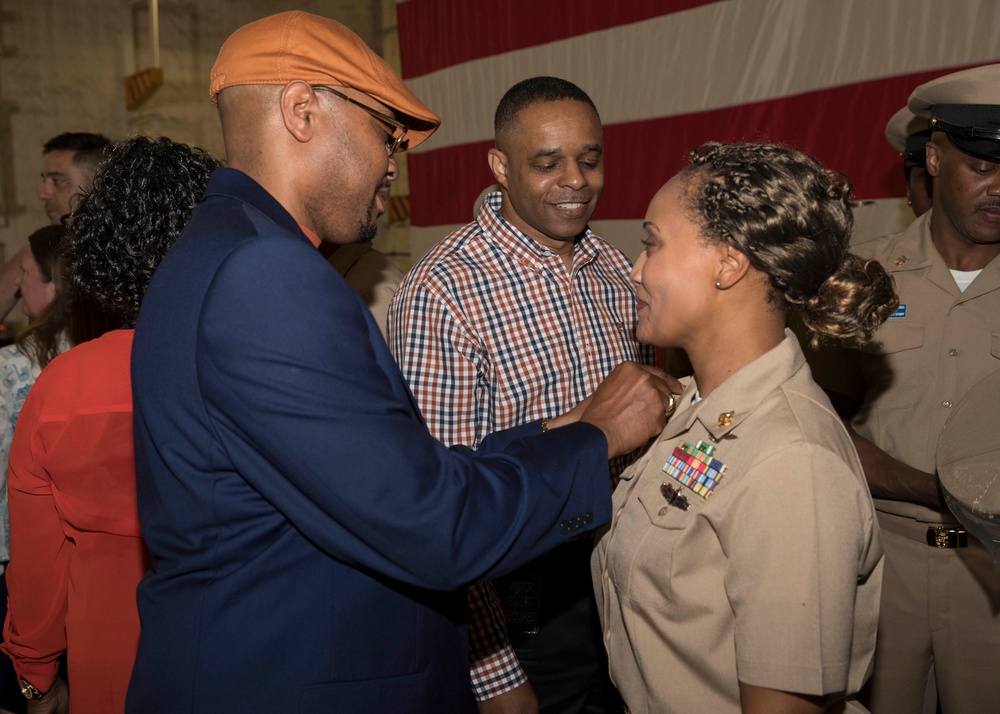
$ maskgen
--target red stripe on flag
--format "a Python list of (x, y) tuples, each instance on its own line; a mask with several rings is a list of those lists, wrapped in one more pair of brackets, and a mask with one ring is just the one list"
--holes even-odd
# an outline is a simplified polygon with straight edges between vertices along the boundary
[(467, 0), (408, 0), (397, 5), (397, 19), (403, 76), (407, 79), (420, 76), (456, 64), (661, 16), (715, 2), (720, 0), (634, 0), (620, 3), (601, 0), (516, 0), (471, 3)]
[[(687, 163), (687, 152), (708, 141), (769, 141), (783, 143), (816, 156), (829, 167), (849, 175), (859, 200), (904, 196), (900, 156), (885, 141), (884, 124), (904, 104), (915, 86), (958, 69), (953, 67), (815, 91), (791, 97), (690, 114), (605, 126), (606, 189), (593, 218), (598, 219), (641, 219), (654, 192)], [(481, 190), (494, 181), (485, 159), (492, 140), (411, 155), (408, 162), (413, 226), (465, 223), (471, 220), (473, 203)]]

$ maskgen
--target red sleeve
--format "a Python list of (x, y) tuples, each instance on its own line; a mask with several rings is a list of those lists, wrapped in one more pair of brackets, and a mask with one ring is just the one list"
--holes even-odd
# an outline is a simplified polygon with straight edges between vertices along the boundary
[(73, 543), (64, 536), (55, 502), (52, 483), (44, 466), (46, 435), (63, 430), (64, 420), (42, 419), (39, 412), (45, 385), (36, 384), (25, 403), (16, 428), (9, 460), (9, 509), (11, 540), (11, 561), (6, 572), (8, 591), (8, 613), (4, 628), (4, 644), (0, 648), (10, 656), (17, 673), (41, 691), (48, 691), (57, 675), (59, 655), (66, 650), (65, 620), (67, 609), (68, 564)]

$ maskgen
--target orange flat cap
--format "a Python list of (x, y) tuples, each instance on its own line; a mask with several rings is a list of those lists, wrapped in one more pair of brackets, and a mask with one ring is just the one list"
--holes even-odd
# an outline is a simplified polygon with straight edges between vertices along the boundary
[(428, 138), (440, 124), (440, 118), (419, 100), (385, 61), (377, 55), (350, 29), (334, 20), (299, 11), (291, 11), (270, 16), (238, 28), (224, 43), (211, 72), (211, 98), (214, 105), (221, 90), (231, 86), (260, 84), (283, 85), (294, 80), (301, 80), (307, 83), (349, 87), (368, 95), (394, 110), (409, 130), (403, 147), (412, 148)]

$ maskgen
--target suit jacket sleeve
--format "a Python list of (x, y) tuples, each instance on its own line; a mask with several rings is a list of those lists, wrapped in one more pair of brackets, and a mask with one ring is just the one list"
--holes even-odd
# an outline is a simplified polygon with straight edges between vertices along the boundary
[[(491, 430), (489, 377), (490, 363), (486, 351), (464, 318), (460, 304), (429, 282), (406, 280), (390, 306), (390, 349), (418, 403), (432, 434), (446, 444), (462, 444), (481, 449), (497, 448), (483, 441)], [(470, 586), (468, 593), (470, 668), (474, 696), (480, 701), (500, 694), (524, 683), (527, 678), (509, 641), (502, 605), (492, 582)]]
[(303, 533), (335, 557), (421, 587), (451, 589), (501, 574), (611, 518), (605, 439), (595, 427), (581, 423), (531, 437), (496, 438), (482, 455), (463, 447), (446, 448), (430, 436), (367, 310), (349, 287), (309, 245), (261, 238), (239, 248), (223, 264), (206, 299), (199, 332), (198, 373), (207, 409), (232, 467)]

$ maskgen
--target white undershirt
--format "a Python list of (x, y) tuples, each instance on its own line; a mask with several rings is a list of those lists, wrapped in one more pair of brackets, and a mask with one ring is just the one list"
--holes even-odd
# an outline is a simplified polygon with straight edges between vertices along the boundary
[(982, 269), (970, 271), (961, 271), (952, 269), (950, 271), (961, 292), (964, 292), (967, 288), (981, 272)]

